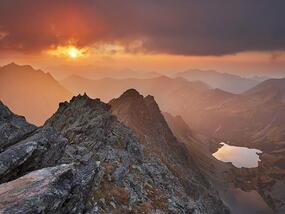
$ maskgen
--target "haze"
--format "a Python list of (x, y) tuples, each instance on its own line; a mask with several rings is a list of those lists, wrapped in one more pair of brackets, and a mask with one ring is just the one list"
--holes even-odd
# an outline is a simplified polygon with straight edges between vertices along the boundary
[(129, 69), (144, 72), (157, 72), (164, 75), (184, 71), (188, 69), (216, 70), (222, 72), (239, 74), (243, 76), (264, 75), (275, 77), (284, 76), (285, 58), (284, 50), (285, 46), (284, 5), (284, 1), (278, 0), (273, 3), (263, 0), (229, 2), (209, 1), (204, 2), (196, 1), (152, 1), (128, 0), (123, 3), (116, 1), (95, 1), (85, 0), (81, 1), (69, 0), (58, 1), (54, 0), (48, 1), (16, 1), (2, 0), (0, 10), (0, 64), (4, 65), (13, 62), (20, 64), (31, 64), (37, 68), (52, 73), (59, 79), (75, 74), (92, 78), (91, 72), (116, 71), (120, 72)]

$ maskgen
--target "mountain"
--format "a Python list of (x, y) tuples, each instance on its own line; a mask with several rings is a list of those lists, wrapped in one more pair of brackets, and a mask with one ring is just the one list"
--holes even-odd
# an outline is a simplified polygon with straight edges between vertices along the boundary
[(175, 75), (177, 77), (182, 77), (190, 81), (200, 81), (204, 82), (214, 88), (216, 88), (229, 92), (238, 94), (246, 91), (255, 86), (260, 82), (255, 79), (245, 78), (244, 78), (237, 75), (225, 73), (221, 73), (213, 70), (207, 70), (191, 69), (193, 70), (189, 70), (182, 72), (180, 72)]
[[(147, 101), (148, 108), (143, 112), (159, 114), (152, 120), (159, 123), (149, 124), (149, 114), (145, 119), (141, 118), (140, 123), (149, 126), (142, 129), (145, 139), (138, 135), (137, 131), (131, 129), (118, 120), (112, 113), (124, 103), (131, 108), (136, 101), (127, 97), (140, 96), (133, 91), (128, 91), (119, 100), (112, 100), (112, 106), (104, 103), (97, 99), (93, 100), (86, 95), (73, 97), (71, 101), (62, 103), (52, 117), (40, 128), (32, 127), (33, 131), (21, 134), (19, 141), (15, 141), (5, 148), (0, 153), (0, 212), (7, 213), (107, 213), (197, 213), (228, 213), (228, 209), (223, 204), (215, 193), (211, 191), (206, 181), (194, 164), (185, 161), (189, 168), (184, 179), (175, 174), (179, 171), (167, 164), (176, 162), (176, 166), (180, 166), (180, 160), (174, 161), (171, 157), (176, 157), (177, 151), (167, 150), (170, 157), (166, 156), (164, 161), (161, 155), (155, 155), (157, 150), (149, 151), (152, 147), (157, 148), (165, 142), (167, 148), (171, 146), (180, 148), (157, 108), (157, 104), (151, 99)], [(158, 134), (154, 139), (152, 128), (159, 129), (166, 134), (161, 133), (165, 140), (159, 140)], [(0, 120), (7, 124), (13, 124), (14, 114)], [(1, 133), (9, 133), (10, 126), (1, 126)], [(0, 105), (0, 115), (6, 115), (7, 107)], [(25, 122), (22, 117), (21, 126), (28, 130), (31, 125)], [(188, 182), (188, 190), (182, 181)], [(130, 118), (125, 111), (125, 118)], [(0, 135), (0, 143), (4, 136)], [(188, 172), (193, 176), (188, 178)], [(148, 144), (148, 149), (143, 148)], [(126, 98), (131, 103), (126, 102)]]
[(113, 97), (118, 97), (121, 92), (129, 88), (134, 88), (141, 92), (143, 95), (152, 94), (163, 112), (168, 112), (174, 115), (181, 115), (183, 119), (192, 129), (212, 138), (218, 138), (224, 141), (228, 141), (236, 145), (255, 147), (262, 149), (267, 149), (282, 148), (284, 136), (283, 132), (284, 126), (284, 98), (282, 90), (284, 80), (268, 80), (262, 83), (248, 91), (241, 94), (234, 94), (218, 89), (212, 89), (201, 82), (190, 82), (182, 78), (171, 78), (163, 76), (157, 78), (141, 80), (137, 79), (131, 79), (119, 80), (113, 79), (91, 80), (74, 77), (67, 79), (61, 83), (67, 88), (75, 93), (81, 92), (86, 92), (93, 97), (99, 97), (106, 101)]
[(134, 88), (144, 95), (152, 94), (154, 97), (160, 108), (164, 112), (169, 112), (175, 115), (181, 115), (186, 122), (194, 129), (201, 129), (206, 131), (213, 130), (213, 126), (217, 126), (215, 122), (214, 124), (207, 120), (207, 112), (214, 108), (225, 103), (239, 95), (235, 95), (218, 89), (212, 89), (207, 85), (199, 81), (197, 82), (190, 82), (182, 78), (175, 78), (175, 79), (163, 76), (156, 78), (140, 80), (138, 79), (128, 79), (122, 80), (112, 79), (90, 80), (76, 76), (74, 76), (60, 82), (65, 87), (72, 91), (74, 93), (83, 93), (85, 92), (92, 97), (98, 97), (104, 101), (108, 101), (114, 97), (118, 97), (122, 92), (130, 88)]
[(256, 76), (252, 76), (247, 79), (250, 79), (256, 81), (260, 83), (262, 82), (270, 79), (274, 77), (265, 76), (261, 76), (255, 75)]
[(62, 101), (67, 100), (72, 96), (71, 92), (70, 92), (60, 85), (50, 74), (42, 72), (41, 70), (36, 70), (31, 67), (32, 66), (26, 65), (21, 66), (13, 63), (7, 65), (0, 68), (0, 99), (14, 111), (18, 114), (23, 115), (27, 118), (27, 120), (38, 125), (43, 124), (46, 119), (51, 116), (53, 112), (57, 109), (58, 103)]
[(272, 79), (261, 83), (255, 87), (240, 95), (233, 97), (221, 105), (217, 102), (216, 106), (203, 113), (205, 121), (209, 122), (207, 127), (201, 127), (204, 132), (211, 136), (217, 137), (240, 145), (257, 147), (263, 150), (267, 150), (267, 151), (284, 148), (285, 128), (284, 124), (285, 120), (284, 114), (285, 110), (285, 105), (284, 100), (285, 96), (285, 79)]
[(281, 102), (285, 100), (285, 78), (281, 79), (270, 79), (263, 82), (259, 84), (255, 87), (245, 92), (244, 94), (248, 96), (253, 96), (263, 99), (270, 98), (271, 95), (272, 99), (274, 96), (276, 99), (280, 99)]
[(83, 78), (96, 79), (111, 78), (118, 79), (135, 78), (139, 79), (154, 78), (160, 76), (161, 76), (161, 74), (153, 71), (145, 72), (147, 71), (138, 71), (126, 68), (127, 69), (115, 70), (110, 68), (98, 67), (94, 67), (94, 65), (88, 66), (89, 65), (84, 66), (64, 65), (60, 65), (62, 66), (58, 66), (50, 68), (48, 69), (52, 72), (51, 73), (56, 79), (61, 80), (65, 79), (80, 72), (80, 76)]
[[(191, 157), (185, 145), (177, 140), (168, 126), (153, 96), (149, 95), (145, 97), (141, 96), (135, 89), (129, 89), (118, 98), (111, 100), (110, 104), (112, 108), (112, 113), (118, 117), (118, 119), (131, 128), (132, 128), (143, 144), (145, 152), (151, 156), (163, 161), (162, 162), (167, 166), (183, 185), (187, 193), (194, 197), (199, 197), (203, 201), (208, 201), (210, 204), (214, 202), (212, 196), (216, 194), (213, 188), (205, 179), (196, 165), (194, 160)], [(198, 196), (196, 192), (203, 192), (202, 196)]]
[[(218, 102), (222, 102), (230, 98), (235, 95), (216, 89), (209, 89), (209, 86), (201, 82), (190, 82), (182, 78), (175, 78), (175, 79), (164, 76), (156, 78), (140, 80), (141, 79), (126, 79), (122, 80), (112, 79), (90, 80), (81, 78), (76, 76), (72, 77), (60, 82), (65, 87), (72, 91), (74, 93), (82, 93), (86, 92), (90, 97), (98, 97), (104, 101), (108, 101), (115, 97), (119, 97), (121, 93), (130, 88), (134, 88), (144, 95), (152, 94), (155, 98), (161, 110), (175, 114), (180, 115), (182, 110), (185, 114), (192, 111), (192, 109), (200, 109), (203, 105), (207, 107)], [(189, 121), (192, 121), (191, 116), (199, 117), (196, 114), (189, 116)], [(188, 116), (185, 120), (188, 122)], [(199, 118), (198, 122), (202, 122)]]

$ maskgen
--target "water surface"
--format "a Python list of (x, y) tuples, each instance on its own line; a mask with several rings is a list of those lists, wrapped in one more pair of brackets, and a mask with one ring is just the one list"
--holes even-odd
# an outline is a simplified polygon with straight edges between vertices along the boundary
[(217, 159), (224, 162), (231, 162), (234, 166), (239, 168), (243, 167), (248, 168), (253, 168), (258, 166), (258, 162), (260, 161), (259, 156), (262, 152), (260, 150), (256, 149), (252, 149), (245, 147), (243, 147), (231, 146), (225, 143), (221, 143), (222, 147), (216, 152), (212, 155)]

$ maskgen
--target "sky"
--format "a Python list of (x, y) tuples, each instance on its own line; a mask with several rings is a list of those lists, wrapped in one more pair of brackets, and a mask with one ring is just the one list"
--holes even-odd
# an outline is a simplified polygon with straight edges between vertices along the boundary
[(84, 72), (85, 68), (97, 70), (111, 69), (118, 70), (129, 68), (144, 71), (153, 71), (169, 73), (176, 72), (191, 68), (212, 69), (245, 75), (256, 73), (260, 74), (285, 75), (285, 0), (238, 0), (234, 1), (224, 0), (130, 0), (43, 0), (39, 1), (29, 0), (0, 0), (0, 65), (13, 61), (22, 64), (31, 64), (37, 67), (52, 71), (58, 69), (69, 70), (72, 66), (74, 72)]

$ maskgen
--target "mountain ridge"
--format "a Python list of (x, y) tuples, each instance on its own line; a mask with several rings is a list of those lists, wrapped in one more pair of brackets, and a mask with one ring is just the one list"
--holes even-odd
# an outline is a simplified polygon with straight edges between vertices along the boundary
[(199, 80), (208, 84), (214, 88), (218, 88), (228, 92), (239, 94), (255, 86), (259, 83), (257, 80), (252, 79), (243, 77), (233, 74), (227, 73), (223, 73), (213, 70), (190, 69), (176, 74), (174, 75), (177, 76), (183, 77), (186, 79), (190, 81)]
[[(4, 149), (0, 154), (0, 162), (5, 162), (5, 165), (0, 164), (0, 192), (5, 192), (1, 197), (4, 201), (0, 201), (0, 211), (7, 213), (14, 213), (20, 211), (27, 212), (70, 213), (79, 213), (83, 211), (88, 213), (125, 212), (158, 212), (185, 213), (192, 212), (213, 213), (217, 211), (228, 214), (228, 210), (216, 195), (209, 194), (207, 188), (203, 187), (204, 183), (199, 181), (192, 183), (193, 187), (197, 186), (195, 194), (187, 192), (177, 175), (159, 158), (145, 152), (140, 140), (132, 130), (121, 122), (112, 114), (110, 105), (102, 102), (98, 99), (91, 99), (85, 94), (81, 96), (73, 97), (70, 102), (61, 103), (57, 111), (43, 126)], [(197, 171), (191, 171), (192, 175), (196, 175)], [(138, 96), (138, 93), (128, 95)], [(153, 105), (151, 97), (149, 104)]]

